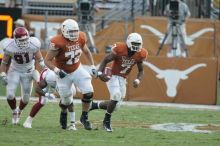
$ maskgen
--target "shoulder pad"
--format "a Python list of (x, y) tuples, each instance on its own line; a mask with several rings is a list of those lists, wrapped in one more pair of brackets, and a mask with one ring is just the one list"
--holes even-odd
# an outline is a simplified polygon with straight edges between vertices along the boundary
[(3, 39), (0, 43), (0, 47), (4, 49), (6, 49), (8, 45), (14, 41), (14, 40), (10, 38), (7, 38)]
[(41, 43), (39, 39), (35, 37), (30, 37), (30, 43), (37, 48), (41, 49), (39, 48), (41, 48)]

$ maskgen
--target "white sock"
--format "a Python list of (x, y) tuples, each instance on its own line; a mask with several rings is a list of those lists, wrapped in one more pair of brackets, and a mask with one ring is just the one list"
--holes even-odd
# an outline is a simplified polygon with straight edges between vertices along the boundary
[(33, 118), (30, 116), (28, 116), (26, 120), (27, 121), (30, 123), (32, 123)]
[(70, 123), (75, 123), (75, 112), (69, 112), (70, 116)]
[(98, 109), (100, 109), (100, 102), (97, 103)]

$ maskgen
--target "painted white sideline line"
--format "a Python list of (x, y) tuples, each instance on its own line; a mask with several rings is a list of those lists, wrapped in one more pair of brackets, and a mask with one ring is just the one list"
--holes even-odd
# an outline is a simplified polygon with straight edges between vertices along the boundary
[[(187, 104), (171, 103), (166, 103), (150, 102), (141, 102), (127, 101), (123, 101), (122, 105), (131, 106), (144, 106), (161, 107), (171, 107), (175, 108), (190, 109), (200, 109), (204, 110), (202, 109), (215, 110), (220, 110), (220, 106), (218, 105), (203, 105), (191, 104)], [(79, 99), (74, 99), (74, 104), (80, 104), (81, 102), (81, 100)], [(55, 103), (59, 102), (60, 99), (55, 99), (53, 100), (49, 100), (49, 102), (55, 102)], [(36, 101), (39, 99), (36, 97), (31, 97), (30, 101)], [(6, 97), (0, 96), (0, 100), (6, 100)], [(99, 102), (102, 100), (96, 100)], [(18, 97), (17, 99), (19, 99)]]

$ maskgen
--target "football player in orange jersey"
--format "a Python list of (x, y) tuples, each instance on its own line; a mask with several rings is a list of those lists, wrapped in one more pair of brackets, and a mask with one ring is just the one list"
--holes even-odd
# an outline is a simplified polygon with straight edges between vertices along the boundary
[[(81, 64), (80, 59), (82, 52), (84, 53), (91, 67), (92, 72), (95, 72), (95, 68), (93, 58), (90, 51), (86, 44), (87, 40), (86, 33), (79, 31), (79, 27), (77, 21), (70, 19), (66, 19), (61, 25), (61, 30), (62, 34), (59, 34), (53, 37), (50, 41), (50, 45), (49, 50), (46, 55), (45, 60), (46, 65), (58, 75), (57, 84), (59, 94), (61, 98), (60, 106), (62, 109), (61, 113), (61, 117), (67, 117), (63, 115), (62, 111), (68, 107), (68, 105), (73, 104), (73, 97), (76, 93), (76, 88), (71, 88), (73, 84), (78, 87), (83, 95), (82, 102), (82, 114), (80, 118), (80, 122), (84, 125), (85, 130), (91, 130), (92, 126), (88, 119), (88, 112), (93, 96), (93, 87), (91, 83), (92, 76), (85, 70)], [(62, 127), (62, 121), (66, 120), (60, 120)], [(53, 60), (54, 58), (54, 62), (52, 62)]]
[[(142, 63), (146, 58), (148, 54), (147, 52), (142, 46), (143, 43), (142, 38), (138, 33), (131, 33), (127, 38), (127, 39), (126, 43), (122, 42), (115, 43), (110, 54), (109, 54), (104, 58), (100, 64), (99, 71), (103, 73), (98, 77), (103, 81), (107, 83), (107, 85), (110, 95), (110, 99), (111, 100), (98, 103), (93, 101), (90, 110), (97, 109), (102, 109), (106, 110), (105, 116), (103, 122), (103, 127), (107, 132), (111, 132), (113, 131), (111, 127), (111, 115), (115, 109), (117, 104), (118, 107), (121, 103), (126, 94), (126, 79), (132, 68), (135, 64), (137, 64), (138, 70), (137, 76), (135, 80), (133, 82), (133, 87), (137, 88), (139, 85), (144, 72), (143, 71), (143, 67)], [(106, 66), (109, 62), (113, 62), (112, 67), (112, 76), (110, 80), (108, 76), (104, 73), (103, 72)]]

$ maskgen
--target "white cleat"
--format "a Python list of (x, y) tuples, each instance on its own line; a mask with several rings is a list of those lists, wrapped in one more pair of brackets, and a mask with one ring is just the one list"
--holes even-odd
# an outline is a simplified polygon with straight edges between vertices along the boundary
[(24, 128), (32, 128), (31, 124), (32, 126), (32, 124), (28, 122), (25, 122), (23, 125)]
[(28, 116), (23, 125), (24, 128), (32, 128), (32, 117), (29, 116), (29, 118)]
[(71, 126), (67, 129), (69, 130), (72, 131), (70, 130), (76, 131), (78, 129), (75, 127), (75, 123), (74, 125), (69, 125)]

